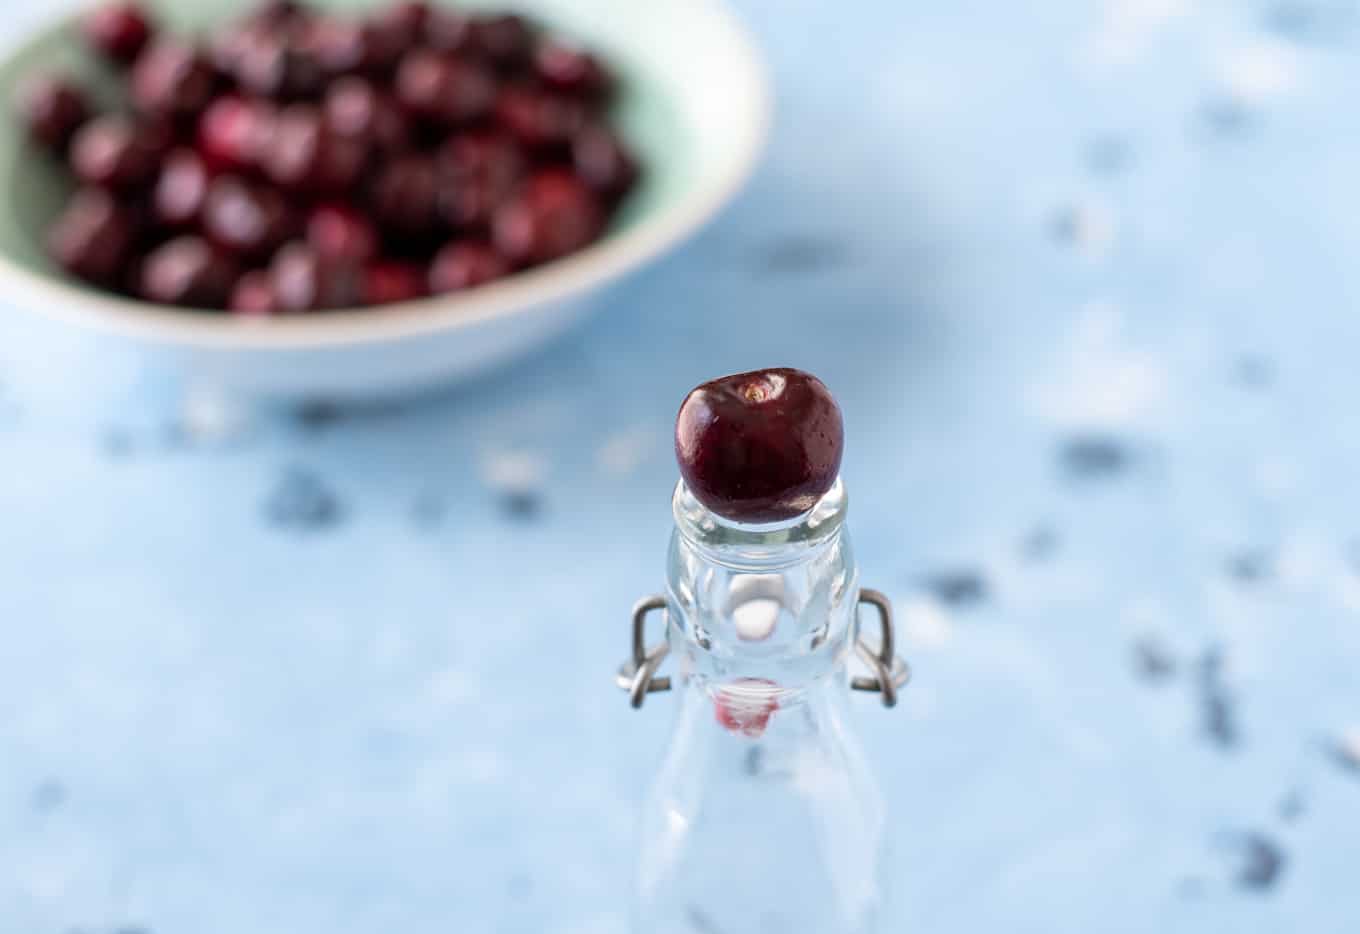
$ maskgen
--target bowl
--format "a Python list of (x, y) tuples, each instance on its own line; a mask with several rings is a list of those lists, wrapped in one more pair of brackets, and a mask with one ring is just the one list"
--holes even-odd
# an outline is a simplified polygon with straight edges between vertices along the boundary
[[(645, 176), (601, 241), (572, 256), (470, 291), (366, 309), (259, 320), (181, 310), (100, 292), (69, 278), (44, 256), (43, 235), (69, 187), (55, 163), (29, 146), (21, 127), (7, 110), (0, 127), (0, 297), (11, 305), (97, 333), (112, 352), (130, 352), (222, 392), (283, 397), (355, 398), (411, 392), (455, 381), (513, 359), (561, 333), (599, 304), (600, 290), (687, 239), (733, 197), (752, 169), (764, 139), (771, 105), (763, 68), (753, 45), (723, 0), (460, 0), (458, 6), (509, 8), (524, 12), (602, 52), (620, 74), (622, 90), (616, 119), (645, 166)], [(102, 67), (83, 51), (67, 17), (20, 39), (0, 59), (0, 99), (7, 106), (22, 76), (44, 67), (66, 70), (97, 89)], [(229, 19), (243, 7), (235, 0), (153, 0), (148, 5), (167, 29), (196, 32)], [(311, 0), (318, 9), (357, 10), (376, 5), (368, 0)]]

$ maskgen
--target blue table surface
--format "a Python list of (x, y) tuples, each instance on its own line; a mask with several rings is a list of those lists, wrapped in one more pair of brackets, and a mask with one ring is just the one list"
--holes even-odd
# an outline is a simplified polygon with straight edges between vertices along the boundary
[[(1355, 931), (1360, 928), (1360, 498), (1353, 493), (1358, 459), (1360, 23), (1344, 0), (1191, 4), (1174, 0), (1016, 4), (741, 0), (739, 7), (769, 55), (780, 108), (767, 159), (737, 204), (688, 246), (618, 288), (588, 325), (523, 363), (429, 400), (341, 411), (215, 410), (62, 329), (13, 312), (0, 317), (0, 934), (622, 933), (635, 807), (669, 731), (667, 698), (632, 713), (609, 679), (625, 650), (628, 605), (660, 583), (670, 519), (670, 415), (687, 387), (718, 372), (789, 363), (823, 375), (847, 410), (851, 522), (866, 581), (893, 596), (916, 680), (895, 712), (858, 699), (857, 717), (891, 805), (901, 932)], [(25, 0), (1, 14), (15, 29), (46, 5)]]

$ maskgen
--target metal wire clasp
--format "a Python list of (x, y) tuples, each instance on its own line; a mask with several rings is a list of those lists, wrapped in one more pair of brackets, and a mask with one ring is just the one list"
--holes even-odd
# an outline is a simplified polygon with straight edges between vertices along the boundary
[[(895, 655), (894, 632), (891, 603), (883, 593), (871, 589), (860, 589), (857, 605), (868, 604), (876, 608), (880, 626), (880, 637), (877, 650), (861, 635), (856, 637), (855, 650), (872, 672), (872, 676), (858, 676), (852, 679), (851, 686), (855, 690), (880, 693), (884, 707), (892, 708), (897, 703), (898, 690), (909, 682), (911, 674), (909, 664)], [(631, 657), (619, 668), (615, 683), (628, 693), (631, 706), (635, 709), (642, 707), (647, 694), (668, 691), (673, 687), (671, 677), (658, 677), (657, 672), (670, 651), (665, 640), (650, 648), (646, 647), (645, 632), (647, 616), (654, 611), (667, 609), (666, 597), (654, 595), (639, 600), (632, 609), (631, 640)]]
[(862, 635), (857, 636), (855, 646), (856, 652), (874, 674), (870, 676), (859, 676), (852, 679), (851, 686), (855, 690), (881, 693), (882, 703), (887, 709), (895, 706), (899, 689), (907, 684), (911, 676), (910, 668), (906, 662), (895, 655), (894, 632), (891, 603), (884, 593), (863, 587), (859, 593), (858, 604), (869, 604), (877, 610), (881, 633), (877, 651)]
[(671, 677), (657, 677), (656, 673), (669, 651), (669, 645), (664, 640), (650, 649), (645, 645), (645, 628), (648, 614), (655, 610), (665, 610), (667, 605), (666, 598), (661, 595), (653, 595), (638, 601), (632, 609), (631, 657), (620, 669), (616, 678), (618, 686), (628, 692), (631, 706), (635, 709), (642, 707), (646, 694), (671, 690)]

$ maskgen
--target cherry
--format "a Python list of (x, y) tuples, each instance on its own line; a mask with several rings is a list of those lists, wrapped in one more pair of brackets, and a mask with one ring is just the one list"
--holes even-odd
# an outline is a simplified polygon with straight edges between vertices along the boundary
[(371, 199), (373, 211), (379, 223), (386, 230), (401, 237), (423, 237), (432, 234), (439, 225), (438, 204), (439, 182), (438, 175), (433, 159), (422, 155), (408, 155), (389, 162), (379, 173), (373, 185)]
[(58, 264), (73, 275), (92, 283), (108, 286), (114, 285), (124, 271), (135, 232), (135, 222), (128, 210), (120, 205), (110, 193), (101, 188), (81, 188), (72, 196), (48, 233), (47, 244), (49, 253)]
[(590, 187), (608, 199), (619, 199), (635, 185), (639, 172), (637, 162), (618, 135), (604, 125), (591, 125), (578, 134), (572, 141), (572, 159), (577, 175)]
[(262, 185), (253, 184), (235, 175), (221, 175), (210, 183), (202, 209), (202, 225), (205, 235), (221, 248), (243, 257), (264, 258), (292, 233), (293, 217), (281, 194), (275, 189)]
[(313, 209), (307, 221), (306, 238), (309, 245), (323, 256), (345, 258), (365, 262), (374, 258), (378, 250), (378, 232), (374, 225), (354, 208), (345, 203), (335, 202), (320, 205)]
[(405, 56), (398, 69), (395, 81), (395, 93), (398, 101), (412, 116), (438, 128), (453, 128), (476, 120), (488, 114), (495, 102), (496, 90), (495, 82), (487, 72), (473, 64), (421, 49)]
[(476, 36), (471, 19), (459, 11), (443, 8), (431, 10), (424, 24), (423, 36), (425, 45), (439, 53), (470, 57), (476, 57)]
[(392, 303), (417, 299), (426, 295), (426, 278), (422, 268), (414, 263), (388, 260), (370, 264), (364, 271), (363, 298), (364, 304), (375, 305)]
[(16, 96), (16, 108), (30, 136), (40, 144), (56, 151), (64, 150), (77, 130), (90, 116), (91, 108), (84, 92), (77, 86), (66, 79), (51, 75), (35, 75), (22, 82)]
[(297, 42), (326, 77), (332, 78), (355, 72), (367, 65), (370, 54), (370, 44), (368, 36), (359, 23), (335, 16), (323, 16), (309, 20), (300, 32)]
[(527, 160), (516, 142), (506, 134), (494, 132), (459, 134), (447, 140), (438, 152), (438, 164), (444, 183), (440, 193), (440, 210), (451, 225), (460, 229), (484, 228), (488, 225), (496, 208), (509, 197), (527, 170)]
[(534, 64), (535, 72), (545, 85), (556, 91), (594, 101), (604, 100), (611, 93), (614, 82), (613, 76), (596, 56), (573, 44), (557, 39), (545, 39), (538, 44), (534, 52)]
[(534, 30), (526, 19), (514, 14), (498, 14), (478, 17), (472, 21), (473, 41), (477, 50), (497, 67), (508, 70), (520, 67), (530, 58), (534, 40)]
[(307, 10), (304, 4), (291, 0), (262, 0), (248, 16), (246, 22), (253, 25), (282, 26), (290, 25), (307, 16)]
[(231, 259), (207, 241), (199, 237), (186, 235), (173, 239), (151, 251), (143, 261), (140, 277), (140, 294), (147, 300), (160, 303), (208, 309), (220, 309), (226, 306), (236, 279), (236, 269)]
[(323, 193), (348, 191), (355, 185), (363, 170), (368, 153), (367, 147), (359, 140), (338, 135), (330, 130), (318, 109), (309, 105), (292, 105), (281, 112), (275, 122), (273, 132), (261, 160), (264, 171), (274, 183), (289, 191)]
[(199, 152), (210, 169), (214, 171), (249, 170), (257, 165), (271, 130), (273, 111), (268, 105), (232, 95), (225, 95), (215, 99), (203, 113), (199, 120), (197, 138)]
[(273, 314), (279, 310), (271, 278), (268, 272), (263, 270), (254, 270), (244, 274), (237, 280), (228, 302), (228, 309), (242, 315), (252, 316)]
[(197, 225), (208, 187), (208, 171), (201, 157), (190, 148), (172, 151), (162, 165), (152, 193), (152, 209), (157, 222), (171, 228), (187, 228)]
[(81, 182), (122, 190), (131, 190), (151, 181), (156, 176), (163, 139), (159, 134), (125, 116), (111, 114), (95, 118), (82, 126), (71, 142), (71, 169)]
[(498, 121), (526, 146), (541, 149), (564, 148), (584, 125), (587, 117), (586, 109), (578, 99), (548, 93), (528, 86), (511, 86), (504, 88), (498, 97), (495, 110)]
[(257, 29), (249, 34), (236, 51), (234, 75), (241, 88), (254, 95), (276, 100), (299, 100), (317, 96), (323, 89), (326, 76), (321, 62), (314, 51), (301, 40), (289, 35)]
[(130, 85), (133, 102), (143, 112), (175, 120), (193, 119), (207, 104), (215, 90), (216, 76), (208, 60), (195, 47), (174, 40), (160, 39), (150, 44), (138, 57), (131, 71)]
[(604, 214), (598, 199), (575, 175), (561, 169), (545, 169), (531, 177), (515, 197), (497, 210), (493, 222), (494, 241), (500, 251), (518, 264), (531, 265), (550, 261), (580, 249), (596, 239), (603, 230)]
[(351, 307), (361, 303), (363, 296), (362, 268), (350, 259), (324, 256), (304, 243), (291, 243), (279, 249), (270, 265), (270, 277), (276, 302), (281, 311), (298, 312)]
[(388, 6), (383, 15), (386, 19), (398, 23), (408, 30), (408, 34), (414, 38), (425, 25), (433, 12), (429, 3), (418, 0), (397, 0)]
[(118, 2), (96, 8), (81, 19), (80, 28), (86, 42), (97, 52), (115, 62), (122, 64), (129, 64), (134, 61), (151, 37), (153, 29), (150, 17), (140, 5), (134, 2)]
[(340, 136), (354, 139), (372, 146), (376, 151), (388, 154), (405, 150), (410, 145), (411, 133), (410, 127), (401, 113), (370, 81), (360, 77), (348, 76), (335, 81), (327, 90), (323, 105), (325, 119), (330, 129)]
[(435, 256), (429, 270), (429, 288), (432, 293), (442, 293), (459, 291), (490, 282), (508, 275), (511, 270), (510, 264), (487, 242), (472, 240), (459, 240), (446, 245)]
[(826, 386), (812, 375), (792, 368), (776, 368), (727, 376), (700, 385), (685, 398), (676, 420), (675, 449), (682, 477), (691, 493), (712, 512), (734, 521), (756, 523), (784, 521), (806, 513), (833, 486), (839, 470), (843, 446), (842, 413)]

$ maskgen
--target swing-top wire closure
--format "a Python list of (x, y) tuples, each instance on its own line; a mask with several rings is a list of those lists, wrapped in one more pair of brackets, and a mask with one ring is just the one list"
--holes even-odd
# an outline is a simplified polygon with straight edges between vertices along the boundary
[[(877, 649), (861, 634), (856, 638), (855, 651), (871, 671), (871, 675), (853, 677), (851, 687), (855, 690), (880, 693), (883, 705), (889, 709), (897, 704), (899, 690), (910, 681), (911, 671), (907, 663), (895, 655), (893, 621), (891, 603), (882, 592), (865, 588), (860, 590), (857, 605), (867, 604), (875, 608), (880, 626), (880, 636)], [(621, 666), (616, 677), (616, 684), (628, 694), (631, 708), (641, 709), (647, 694), (672, 690), (672, 679), (668, 676), (658, 677), (657, 673), (669, 652), (669, 644), (663, 640), (649, 649), (646, 645), (646, 618), (655, 611), (666, 611), (666, 598), (661, 595), (653, 595), (637, 601), (632, 610), (630, 659)]]

